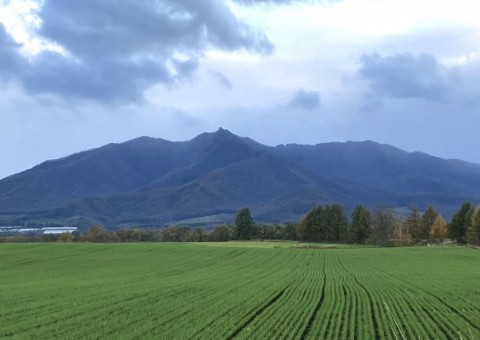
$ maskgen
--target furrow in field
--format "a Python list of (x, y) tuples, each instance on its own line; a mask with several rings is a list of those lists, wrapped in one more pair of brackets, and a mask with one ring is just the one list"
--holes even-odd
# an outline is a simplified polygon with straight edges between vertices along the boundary
[(337, 258), (332, 255), (330, 263), (334, 266), (328, 270), (331, 274), (332, 280), (335, 284), (333, 294), (334, 305), (332, 309), (332, 314), (323, 334), (324, 337), (328, 336), (330, 339), (331, 337), (346, 339), (355, 335), (355, 316), (354, 311), (356, 307), (356, 298), (357, 292), (351, 289), (349, 277), (343, 271)]
[(336, 270), (338, 278), (339, 286), (339, 293), (341, 297), (342, 305), (339, 309), (335, 332), (335, 337), (345, 339), (349, 338), (350, 330), (349, 316), (352, 309), (352, 305), (355, 298), (355, 296), (352, 290), (347, 289), (349, 285), (347, 281), (347, 278), (341, 267), (338, 258), (335, 259), (337, 270)]
[[(189, 301), (190, 303), (193, 302), (191, 301), (195, 299), (190, 299)], [(259, 276), (256, 276), (256, 279), (259, 279)], [(205, 299), (200, 297), (200, 299), (206, 300)], [(215, 296), (212, 298), (217, 298)], [(193, 301), (194, 303), (196, 302), (194, 301)], [(122, 303), (121, 301), (120, 303)], [(118, 311), (118, 308), (117, 309)], [(78, 314), (77, 315), (78, 317)]]
[[(248, 296), (242, 295), (237, 295), (238, 287), (234, 286), (227, 290), (222, 290), (216, 294), (202, 293), (198, 292), (198, 302), (188, 296), (183, 299), (183, 303), (176, 302), (175, 306), (175, 310), (189, 309), (190, 311), (189, 318), (177, 319), (175, 323), (172, 323), (162, 328), (162, 334), (168, 334), (169, 331), (175, 329), (182, 329), (188, 326), (192, 327), (191, 321), (188, 319), (198, 319), (199, 314), (203, 316), (208, 315), (213, 315), (218, 322), (218, 311), (232, 304), (236, 304), (235, 309), (242, 311), (242, 302)], [(245, 287), (269, 277), (269, 272), (259, 275), (249, 281), (244, 282)], [(256, 288), (255, 293), (262, 297), (264, 290), (266, 294), (270, 288), (266, 283), (261, 287)], [(136, 320), (144, 323), (152, 323), (152, 319), (145, 318), (141, 320)], [(153, 325), (151, 328), (152, 331), (157, 328)], [(199, 306), (205, 306), (205, 308), (199, 309)], [(153, 320), (158, 319), (154, 315)], [(191, 308), (191, 306), (196, 306), (196, 308)], [(168, 313), (174, 312), (173, 310)]]
[(303, 331), (300, 338), (302, 339), (306, 339), (310, 332), (316, 318), (323, 304), (325, 299), (326, 276), (326, 259), (325, 252), (323, 258), (322, 277), (323, 281), (322, 283), (322, 287), (319, 299), (309, 318)]
[(339, 263), (344, 272), (349, 274), (352, 278), (356, 285), (360, 287), (365, 294), (369, 308), (370, 314), (370, 319), (373, 329), (373, 335), (375, 339), (381, 339), (381, 334), (380, 332), (381, 328), (381, 322), (379, 321), (379, 317), (377, 313), (377, 308), (375, 308), (375, 303), (371, 291), (364, 285), (363, 285), (353, 273), (347, 270), (341, 260), (339, 258)]
[(476, 330), (480, 332), (480, 321), (476, 322), (472, 320), (467, 316), (462, 313), (454, 306), (448, 303), (443, 299), (431, 293), (427, 290), (422, 287), (411, 282), (403, 279), (385, 271), (378, 268), (373, 267), (369, 265), (370, 268), (380, 272), (393, 278), (398, 281), (404, 282), (406, 284), (412, 287), (421, 291), (425, 294), (429, 296), (437, 301), (450, 310), (453, 314), (458, 316), (464, 320), (467, 324)]
[[(107, 300), (108, 305), (98, 305), (98, 300), (93, 302), (92, 305), (87, 307), (84, 305), (76, 309), (65, 309), (59, 312), (58, 309), (48, 312), (42, 310), (41, 316), (34, 316), (35, 323), (32, 324), (32, 319), (26, 318), (23, 322), (15, 324), (15, 333), (18, 334), (25, 333), (40, 332), (44, 329), (50, 328), (50, 326), (58, 324), (68, 324), (70, 320), (74, 319), (76, 323), (81, 322), (95, 322), (95, 320), (102, 319), (102, 316), (108, 315), (108, 310), (111, 310), (118, 314), (129, 309), (122, 306), (130, 306), (131, 301), (135, 301), (135, 305), (142, 305), (147, 302), (152, 300), (155, 296), (155, 294), (151, 292), (145, 292), (145, 294), (140, 296), (140, 295), (131, 296), (125, 299), (114, 301)], [(179, 292), (171, 293), (169, 295), (175, 295)], [(183, 290), (188, 290), (191, 288), (187, 288)]]
[[(305, 310), (315, 300), (315, 296), (318, 296), (318, 290), (315, 286), (316, 283), (322, 282), (317, 279), (321, 271), (321, 261), (315, 261), (316, 252), (302, 253), (294, 251), (290, 253), (289, 259), (295, 264), (290, 272), (289, 277), (291, 285), (285, 292), (281, 299), (270, 308), (258, 316), (250, 323), (248, 327), (238, 334), (238, 338), (249, 338), (253, 335), (257, 337), (290, 338), (294, 338), (297, 331), (302, 327)], [(319, 268), (313, 266), (320, 265)]]
[[(353, 295), (353, 306), (350, 311), (349, 319), (351, 331), (350, 334), (350, 338), (359, 339), (374, 338), (374, 324), (372, 320), (371, 308), (367, 292), (360, 287), (352, 276), (352, 274), (344, 270), (346, 277), (345, 281), (346, 283), (346, 290)], [(339, 265), (343, 266), (342, 261)]]
[[(270, 324), (271, 325), (275, 324), (277, 328), (272, 329), (270, 328), (271, 331), (280, 331), (284, 323), (275, 322), (278, 318), (288, 314), (285, 313), (284, 307), (290, 304), (291, 298), (299, 292), (298, 286), (302, 284), (297, 275), (300, 274), (304, 275), (307, 272), (299, 270), (301, 269), (297, 266), (293, 266), (286, 280), (290, 281), (289, 287), (282, 295), (281, 300), (272, 305), (261, 313), (255, 316), (243, 330), (236, 335), (239, 337), (248, 337), (254, 332), (253, 334), (260, 334), (268, 329)], [(283, 262), (284, 265), (290, 261), (294, 263), (297, 262), (301, 263), (304, 259), (297, 254), (293, 252), (291, 252), (287, 262)]]
[(370, 249), (366, 248), (324, 250), (229, 248), (183, 244), (71, 245), (45, 244), (33, 248), (17, 246), (1, 247), (0, 337), (37, 338), (185, 338), (195, 339), (228, 338), (310, 339), (325, 338), (355, 339), (396, 338), (474, 339), (480, 335), (479, 302), (475, 282), (480, 272), (476, 266), (479, 254), (463, 249)]
[(323, 332), (321, 336), (323, 338), (329, 339), (338, 338), (338, 334), (336, 334), (337, 325), (339, 324), (340, 311), (343, 305), (344, 301), (342, 294), (340, 279), (338, 270), (337, 265), (334, 257), (330, 256), (329, 264), (330, 266), (328, 270), (329, 274), (329, 278), (331, 281), (331, 294), (326, 294), (332, 299), (333, 305), (330, 309), (328, 320), (324, 325), (325, 325)]
[(298, 284), (294, 282), (288, 288), (281, 297), (281, 301), (279, 301), (262, 313), (256, 316), (242, 331), (237, 334), (237, 338), (250, 338), (252, 334), (263, 334), (267, 333), (272, 335), (282, 333), (282, 328), (291, 326), (291, 323), (286, 318), (290, 315), (285, 312), (284, 308), (289, 305), (297, 294), (299, 289)]
[(318, 300), (318, 294), (321, 288), (317, 286), (322, 281), (321, 277), (322, 273), (322, 261), (317, 259), (318, 252), (312, 252), (308, 257), (304, 259), (304, 263), (295, 270), (296, 279), (293, 284), (282, 298), (282, 304), (278, 304), (260, 317), (255, 320), (252, 326), (258, 329), (261, 334), (268, 335), (274, 338), (295, 338), (297, 333), (302, 329), (302, 321), (305, 317), (305, 309), (314, 308), (312, 302)]
[(340, 333), (340, 338), (345, 339), (349, 339), (354, 338), (355, 334), (355, 309), (357, 309), (356, 302), (356, 294), (355, 290), (349, 289), (349, 284), (345, 282), (342, 286), (343, 294), (346, 298), (346, 302), (345, 306), (343, 310), (342, 319), (342, 326), (343, 324), (341, 335)]
[[(110, 305), (109, 308), (116, 307), (120, 307), (115, 305), (122, 304), (123, 304), (129, 301), (129, 300), (136, 299), (136, 297), (132, 297), (132, 298), (127, 300), (119, 301), (115, 303)], [(44, 322), (42, 325), (42, 327), (49, 324), (47, 323), (49, 322)], [(88, 309), (83, 313), (89, 313)], [(78, 317), (78, 310), (77, 313), (75, 316)], [(142, 302), (138, 300), (137, 302), (140, 303)]]
[[(291, 256), (287, 253), (283, 252), (281, 256), (274, 257), (274, 263), (270, 266), (268, 271), (264, 271), (260, 274), (255, 274), (251, 276), (251, 281), (242, 284), (242, 289), (248, 294), (253, 294), (258, 295), (258, 288), (254, 287), (265, 277), (265, 281), (263, 284), (265, 288), (271, 289), (272, 277), (272, 273), (278, 272), (291, 262)], [(228, 313), (224, 313), (223, 316), (213, 316), (215, 311), (215, 305), (212, 304), (213, 309), (211, 314), (205, 313), (207, 315), (212, 315), (212, 318), (207, 322), (211, 327), (211, 329), (201, 326), (198, 332), (192, 334), (201, 337), (209, 337), (209, 330), (220, 329), (225, 332), (225, 326), (218, 327), (222, 325), (232, 324), (232, 315)], [(240, 293), (236, 308), (238, 311), (234, 316), (240, 316), (245, 312), (241, 313), (247, 305), (244, 302), (248, 295), (243, 295), (246, 293)], [(286, 275), (280, 279), (279, 284), (291, 282), (292, 280), (287, 270)], [(221, 310), (229, 306), (234, 302), (230, 299), (225, 299), (220, 307)], [(217, 335), (218, 337), (220, 333), (212, 333)], [(222, 336), (228, 337), (228, 333)], [(191, 334), (187, 336), (193, 336)], [(274, 307), (267, 309), (269, 310)]]
[(263, 306), (248, 314), (252, 314), (249, 318), (242, 323), (237, 329), (232, 332), (230, 336), (228, 336), (228, 339), (232, 339), (234, 338), (245, 328), (258, 316), (273, 305), (274, 304), (282, 297), (286, 290), (287, 290), (288, 286), (287, 286), (281, 290), (265, 303), (264, 302)]
[[(437, 329), (434, 326), (430, 334), (435, 334), (436, 337), (443, 337), (448, 338), (457, 337), (462, 325), (458, 322), (464, 319), (452, 319), (452, 317), (446, 314), (446, 310), (443, 304), (437, 302), (423, 296), (418, 296), (415, 290), (409, 287), (405, 287), (410, 293), (410, 302), (415, 305), (417, 309), (422, 311), (422, 316), (418, 315), (418, 320), (422, 321), (425, 318), (438, 328)], [(441, 330), (441, 334), (436, 330)]]
[(413, 308), (409, 305), (408, 301), (401, 296), (399, 296), (393, 292), (391, 288), (387, 289), (382, 292), (383, 298), (384, 313), (386, 314), (390, 327), (396, 331), (396, 334), (402, 335), (408, 339), (418, 338), (422, 338), (425, 336), (424, 331), (420, 326), (419, 322), (414, 317)]
[(454, 330), (451, 326), (447, 319), (444, 320), (448, 322), (440, 322), (437, 317), (434, 317), (429, 311), (425, 309), (421, 302), (421, 298), (415, 291), (408, 287), (399, 285), (392, 282), (390, 285), (391, 291), (394, 292), (413, 315), (413, 317), (407, 322), (411, 325), (419, 325), (418, 329), (423, 333), (423, 336), (434, 335), (437, 339), (444, 338), (449, 338), (456, 334)]
[[(254, 295), (252, 294), (248, 296), (243, 294), (232, 298), (232, 292), (227, 293), (222, 297), (217, 298), (219, 302), (218, 304), (214, 301), (203, 303), (204, 306), (211, 306), (211, 314), (215, 315), (216, 320), (210, 324), (213, 326), (219, 326), (223, 315), (223, 319), (233, 321), (242, 316), (246, 307), (253, 305), (259, 299), (271, 297), (271, 287), (265, 286), (261, 287), (257, 287)], [(192, 327), (191, 320), (189, 319), (198, 319), (205, 315), (209, 308), (206, 307), (207, 310), (203, 311), (197, 309), (193, 310), (190, 317), (183, 320), (179, 320), (175, 323), (170, 324), (168, 327), (164, 328), (164, 332), (178, 330), (188, 326)], [(235, 308), (231, 309), (229, 313), (221, 313), (220, 318), (217, 313), (228, 305), (235, 305)], [(245, 303), (245, 300), (249, 300), (251, 303)], [(240, 323), (241, 319), (237, 321)], [(190, 338), (191, 334), (188, 335)]]
[[(457, 332), (452, 333), (452, 325), (458, 325), (456, 328), (465, 329), (464, 321), (460, 323), (456, 322), (463, 319), (458, 318), (455, 314), (445, 318), (445, 322), (436, 320), (438, 318), (431, 318), (432, 314), (428, 315), (420, 305), (419, 301), (423, 301), (423, 303), (437, 311), (436, 315), (440, 316), (449, 310), (437, 301), (433, 300), (427, 295), (423, 294), (423, 290), (419, 295), (419, 289), (413, 289), (408, 280), (398, 280), (396, 276), (384, 271), (379, 270), (378, 268), (363, 262), (356, 263), (357, 268), (365, 268), (363, 271), (367, 273), (378, 273), (380, 274), (368, 275), (368, 285), (377, 285), (375, 282), (379, 282), (377, 287), (390, 287), (389, 291), (396, 290), (396, 296), (400, 299), (408, 299), (405, 303), (409, 304), (408, 310), (410, 314), (414, 313), (414, 316), (408, 319), (406, 328), (417, 327), (415, 332), (416, 336), (426, 331), (426, 329), (432, 330), (433, 333), (427, 332), (430, 335), (435, 334), (439, 337), (443, 336), (440, 334), (448, 334), (447, 337), (456, 336)], [(440, 323), (444, 323), (439, 332), (438, 328), (432, 325)], [(420, 327), (424, 321), (426, 327)], [(385, 302), (390, 303), (388, 299)]]
[[(218, 319), (220, 319), (229, 315), (239, 307), (235, 305), (228, 309), (222, 312), (222, 313), (212, 320), (211, 320), (206, 323), (192, 335), (188, 338), (193, 339), (202, 339), (201, 335), (204, 331), (210, 327), (216, 322), (218, 322)], [(204, 314), (208, 315), (208, 312)]]
[[(85, 292), (80, 298), (72, 295), (70, 290), (61, 293), (57, 290), (49, 288), (49, 295), (44, 294), (47, 292), (35, 292), (35, 298), (26, 301), (17, 299), (15, 304), (11, 304), (14, 308), (7, 307), (4, 314), (1, 316), (3, 320), (8, 321), (12, 319), (18, 318), (18, 315), (28, 318), (31, 314), (33, 316), (37, 314), (47, 314), (60, 308), (78, 308), (93, 304), (98, 305), (98, 300), (97, 293), (92, 293), (92, 295), (85, 295)], [(115, 287), (113, 286), (104, 291), (110, 296), (125, 296), (126, 290), (134, 287), (135, 286), (125, 287)], [(32, 305), (33, 302), (42, 303), (39, 305)], [(62, 300), (54, 299), (59, 296), (62, 296)], [(170, 293), (170, 295), (177, 294), (175, 290)], [(133, 293), (132, 299), (136, 298), (137, 294)], [(91, 289), (95, 289), (95, 285), (88, 288)], [(104, 294), (101, 290), (99, 294)]]

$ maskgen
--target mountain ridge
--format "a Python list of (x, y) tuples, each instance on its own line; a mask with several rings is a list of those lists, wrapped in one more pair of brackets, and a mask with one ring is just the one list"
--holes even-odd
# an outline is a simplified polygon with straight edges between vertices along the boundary
[(465, 200), (480, 200), (480, 165), (459, 160), (447, 160), (419, 152), (407, 152), (393, 146), (372, 141), (319, 143), (314, 145), (288, 144), (269, 146), (261, 144), (247, 137), (241, 137), (221, 128), (215, 132), (205, 132), (188, 141), (172, 141), (144, 136), (122, 143), (112, 143), (57, 159), (45, 161), (32, 168), (0, 180), (0, 223), (9, 219), (15, 221), (31, 221), (48, 218), (72, 224), (79, 220), (94, 221), (110, 226), (166, 224), (199, 217), (232, 214), (242, 206), (249, 206), (257, 217), (266, 222), (296, 221), (311, 208), (317, 204), (339, 203), (351, 210), (355, 204), (365, 204), (372, 208), (389, 205), (403, 210), (414, 204), (421, 209), (431, 204), (448, 216)]

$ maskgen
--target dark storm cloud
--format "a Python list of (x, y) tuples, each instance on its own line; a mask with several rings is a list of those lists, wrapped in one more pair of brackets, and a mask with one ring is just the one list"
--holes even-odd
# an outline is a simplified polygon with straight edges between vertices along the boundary
[(167, 53), (174, 49), (189, 51), (201, 49), (208, 43), (229, 50), (244, 48), (267, 53), (272, 47), (264, 35), (258, 33), (236, 18), (223, 2), (215, 0), (140, 0), (136, 1), (122, 0), (105, 0), (101, 1), (91, 0), (76, 1), (64, 0), (48, 0), (40, 12), (43, 22), (41, 34), (50, 39), (57, 42), (76, 55), (89, 58), (110, 55), (114, 56), (144, 52)]
[(314, 110), (320, 108), (321, 104), (321, 97), (319, 91), (305, 91), (304, 89), (300, 89), (294, 94), (293, 98), (287, 105), (287, 107), (294, 108), (299, 108), (307, 110)]
[(6, 31), (3, 25), (0, 22), (0, 79), (9, 79), (15, 76), (22, 68), (24, 62), (22, 58), (19, 54), (18, 49), (20, 45), (13, 41), (9, 35)]
[(32, 61), (29, 67), (18, 75), (25, 89), (33, 93), (53, 93), (68, 97), (96, 99), (101, 101), (128, 102), (141, 100), (144, 90), (157, 83), (170, 83), (191, 75), (198, 65), (198, 59), (209, 46), (229, 51), (245, 49), (259, 53), (270, 53), (273, 47), (264, 34), (258, 32), (235, 17), (224, 2), (216, 0), (140, 0), (136, 1), (124, 0), (84, 0), (80, 1), (62, 0), (47, 0), (39, 13), (42, 20), (40, 36), (61, 46), (67, 52), (68, 57), (52, 52), (43, 52)]
[(361, 59), (361, 64), (360, 73), (370, 84), (372, 90), (381, 95), (396, 98), (421, 98), (432, 101), (443, 101), (448, 93), (449, 89), (449, 84), (452, 80), (453, 75), (447, 68), (437, 61), (433, 55), (423, 54), (417, 56), (407, 53), (383, 57), (376, 54), (370, 55), (363, 55)]
[[(146, 60), (139, 63), (133, 63), (123, 60), (110, 60), (100, 59), (93, 63), (80, 62), (65, 58), (56, 53), (46, 52), (36, 58), (32, 63), (28, 71), (23, 74), (23, 85), (26, 90), (33, 93), (40, 93), (47, 92), (60, 94), (66, 97), (94, 98), (106, 101), (117, 101), (128, 102), (141, 100), (144, 89), (154, 83), (171, 81), (173, 77), (169, 73), (164, 65), (154, 61)], [(190, 72), (191, 66), (180, 74), (184, 75)], [(183, 65), (176, 66), (183, 70)]]

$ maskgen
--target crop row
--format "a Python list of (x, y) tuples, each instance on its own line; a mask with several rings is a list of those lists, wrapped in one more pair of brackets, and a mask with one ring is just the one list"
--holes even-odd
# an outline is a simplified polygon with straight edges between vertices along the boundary
[(0, 338), (16, 337), (27, 338), (172, 337), (182, 339), (225, 338), (275, 338), (284, 339), (331, 338), (346, 339), (475, 338), (480, 337), (480, 297), (478, 293), (480, 270), (476, 265), (480, 259), (478, 252), (470, 249), (417, 248), (405, 249), (271, 249), (199, 246), (182, 244), (80, 245), (6, 245), (0, 248)]

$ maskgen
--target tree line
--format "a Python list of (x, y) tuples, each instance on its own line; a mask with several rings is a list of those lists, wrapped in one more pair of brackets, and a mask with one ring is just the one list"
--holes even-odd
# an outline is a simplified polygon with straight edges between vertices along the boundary
[[(460, 244), (480, 245), (480, 205), (474, 207), (471, 203), (467, 202), (460, 207), (449, 224), (431, 205), (422, 214), (414, 206), (406, 218), (398, 215), (393, 209), (385, 208), (380, 208), (372, 212), (365, 205), (357, 205), (350, 216), (346, 214), (344, 208), (338, 204), (318, 206), (310, 210), (298, 224), (285, 227), (283, 234), (284, 239), (298, 240), (308, 242), (343, 242), (389, 246), (395, 246), (415, 244), (430, 242), (432, 243), (453, 242)], [(255, 225), (248, 208), (242, 208), (237, 214), (235, 221), (236, 232), (235, 236), (239, 239), (263, 239), (259, 227)], [(288, 229), (288, 233), (284, 232)]]
[(110, 231), (100, 226), (93, 226), (85, 233), (65, 233), (56, 235), (0, 237), (0, 242), (90, 242), (94, 243), (115, 242), (223, 242), (233, 240), (299, 240), (305, 242), (339, 242), (388, 246), (397, 246), (431, 242), (454, 242), (460, 244), (480, 245), (480, 205), (476, 207), (466, 201), (448, 223), (431, 205), (422, 213), (413, 207), (407, 217), (401, 217), (393, 209), (380, 208), (372, 212), (364, 205), (356, 205), (351, 215), (347, 215), (343, 207), (338, 204), (319, 206), (312, 208), (299, 223), (277, 224), (276, 225), (255, 223), (248, 207), (241, 208), (235, 216), (234, 225), (218, 225), (211, 229), (193, 228), (187, 225), (175, 225), (159, 230), (148, 230), (140, 228), (126, 228)]

